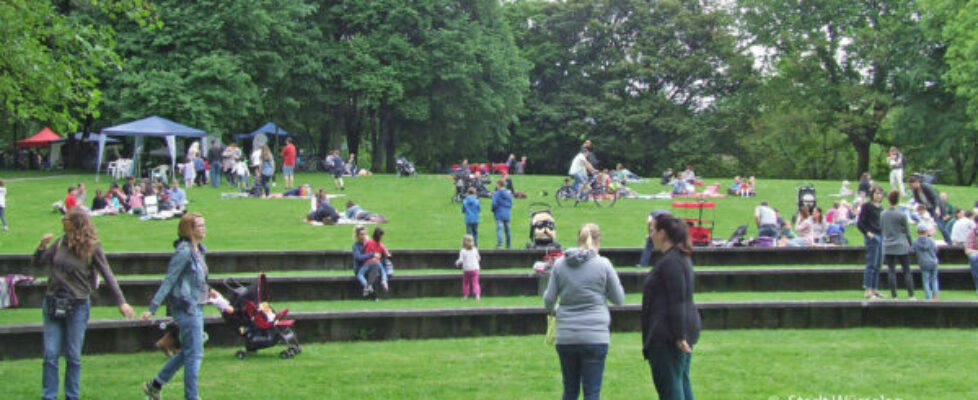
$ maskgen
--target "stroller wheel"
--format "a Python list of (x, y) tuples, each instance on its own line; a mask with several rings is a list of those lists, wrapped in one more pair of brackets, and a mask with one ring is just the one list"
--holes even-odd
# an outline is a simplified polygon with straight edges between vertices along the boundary
[(247, 354), (246, 351), (242, 350), (238, 350), (235, 354), (235, 355), (237, 359), (242, 359), (246, 358)]
[(288, 350), (283, 350), (279, 353), (279, 357), (282, 359), (289, 359), (294, 357), (294, 355), (287, 349)]

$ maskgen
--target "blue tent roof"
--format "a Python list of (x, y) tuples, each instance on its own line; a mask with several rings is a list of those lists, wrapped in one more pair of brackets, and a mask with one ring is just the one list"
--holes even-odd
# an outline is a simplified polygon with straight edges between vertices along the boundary
[(152, 116), (144, 119), (102, 129), (100, 133), (113, 136), (140, 136), (163, 137), (169, 136), (190, 137), (205, 137), (206, 133), (204, 131), (189, 127), (158, 116)]
[[(84, 141), (89, 142), (98, 142), (102, 135), (98, 133), (89, 133), (89, 137)], [(118, 143), (119, 140), (107, 137), (106, 136), (105, 143)], [(73, 135), (75, 140), (82, 140), (83, 134), (81, 133), (76, 133)], [(68, 138), (62, 138), (53, 142), (64, 142), (68, 140)]]
[(283, 129), (272, 122), (269, 122), (252, 132), (247, 134), (241, 134), (235, 135), (235, 140), (243, 140), (250, 139), (254, 137), (258, 134), (264, 134), (270, 136), (287, 136), (290, 134)]

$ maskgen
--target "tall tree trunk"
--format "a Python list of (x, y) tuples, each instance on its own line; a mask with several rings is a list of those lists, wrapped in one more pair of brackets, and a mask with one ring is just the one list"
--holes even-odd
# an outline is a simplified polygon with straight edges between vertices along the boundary
[(383, 144), (381, 140), (381, 130), (378, 112), (378, 109), (372, 109), (369, 115), (369, 123), (371, 135), (372, 150), (371, 169), (375, 171), (383, 171)]
[(855, 141), (852, 143), (857, 155), (857, 176), (869, 171), (869, 157), (870, 143), (865, 141)]
[(383, 115), (381, 126), (383, 128), (385, 149), (386, 169), (387, 172), (394, 172), (395, 164), (395, 138), (396, 134), (393, 119), (390, 112), (386, 110)]

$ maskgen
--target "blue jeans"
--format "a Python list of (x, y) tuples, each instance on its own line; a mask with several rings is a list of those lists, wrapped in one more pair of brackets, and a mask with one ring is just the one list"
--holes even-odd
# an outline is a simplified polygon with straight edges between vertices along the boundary
[(585, 183), (587, 180), (587, 175), (584, 173), (581, 173), (572, 175), (570, 176), (574, 178), (573, 188), (575, 193), (579, 190), (580, 184)]
[(55, 400), (59, 390), (59, 358), (63, 348), (66, 361), (65, 382), (65, 398), (69, 400), (78, 399), (80, 394), (81, 356), (87, 324), (90, 312), (90, 300), (86, 299), (77, 303), (72, 314), (62, 319), (56, 319), (49, 316), (47, 299), (42, 301), (43, 324), (44, 333), (43, 338), (44, 351), (42, 383), (43, 390), (42, 400)]
[(778, 229), (777, 225), (769, 224), (759, 225), (758, 232), (758, 236), (768, 237), (773, 238), (778, 238)]
[(217, 161), (210, 164), (210, 175), (211, 183), (212, 187), (216, 188), (216, 187), (220, 186), (221, 168), (221, 161)]
[(645, 267), (649, 266), (651, 255), (654, 250), (654, 244), (653, 240), (647, 236), (645, 246), (641, 254), (639, 262), (636, 267)]
[(505, 243), (507, 249), (511, 247), (511, 239), (510, 220), (502, 220), (496, 219), (496, 225), (497, 247), (502, 247), (503, 237), (503, 233), (505, 233)]
[(466, 233), (472, 235), (474, 240), (474, 243), (475, 247), (478, 247), (478, 223), (466, 223)]
[(867, 290), (877, 290), (879, 282), (879, 274), (882, 263), (882, 252), (881, 239), (880, 235), (874, 234), (873, 238), (869, 238), (868, 236), (864, 236), (866, 251), (866, 263), (864, 277), (863, 288)]
[(564, 388), (562, 400), (577, 400), (583, 385), (583, 400), (599, 399), (606, 356), (608, 351), (608, 344), (579, 344), (565, 345), (557, 344), (556, 349), (560, 359)]
[(664, 346), (653, 346), (649, 351), (649, 363), (654, 384), (660, 400), (693, 400), (693, 393), (689, 377), (691, 359), (692, 355), (681, 351), (674, 344)]
[(937, 267), (930, 269), (921, 268), (922, 281), (926, 299), (931, 299), (939, 296), (939, 291), (938, 272)]
[(978, 253), (976, 253), (968, 256), (971, 274), (972, 274), (973, 281), (976, 287), (976, 290), (978, 290)]
[(186, 399), (198, 399), (198, 393), (197, 386), (199, 369), (203, 358), (203, 342), (204, 336), (202, 306), (198, 305), (189, 310), (174, 307), (170, 310), (179, 327), (180, 352), (169, 358), (155, 378), (160, 384), (165, 384), (170, 381), (176, 372), (182, 367), (184, 371), (184, 390)]
[(368, 285), (368, 281), (367, 283), (365, 274), (372, 268), (376, 268), (380, 271), (381, 281), (386, 283), (388, 280), (386, 268), (378, 262), (375, 261), (366, 263), (357, 271), (356, 278), (365, 289)]

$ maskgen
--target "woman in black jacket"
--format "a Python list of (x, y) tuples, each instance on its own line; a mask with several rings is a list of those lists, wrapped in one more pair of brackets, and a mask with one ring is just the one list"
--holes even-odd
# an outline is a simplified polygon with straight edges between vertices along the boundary
[(863, 286), (865, 292), (863, 296), (867, 299), (876, 299), (881, 297), (877, 291), (879, 282), (879, 274), (883, 259), (882, 244), (883, 239), (880, 220), (881, 212), (881, 202), (883, 198), (883, 189), (878, 186), (873, 186), (870, 191), (870, 200), (862, 204), (857, 223), (857, 228), (863, 233), (866, 250), (866, 262)]
[(685, 221), (669, 216), (654, 219), (650, 224), (654, 246), (664, 253), (645, 280), (643, 287), (642, 317), (643, 355), (649, 361), (652, 378), (660, 400), (678, 400), (693, 399), (693, 393), (689, 377), (692, 349), (697, 342), (701, 328), (700, 316), (693, 301), (694, 279), (691, 260), (692, 248)]

